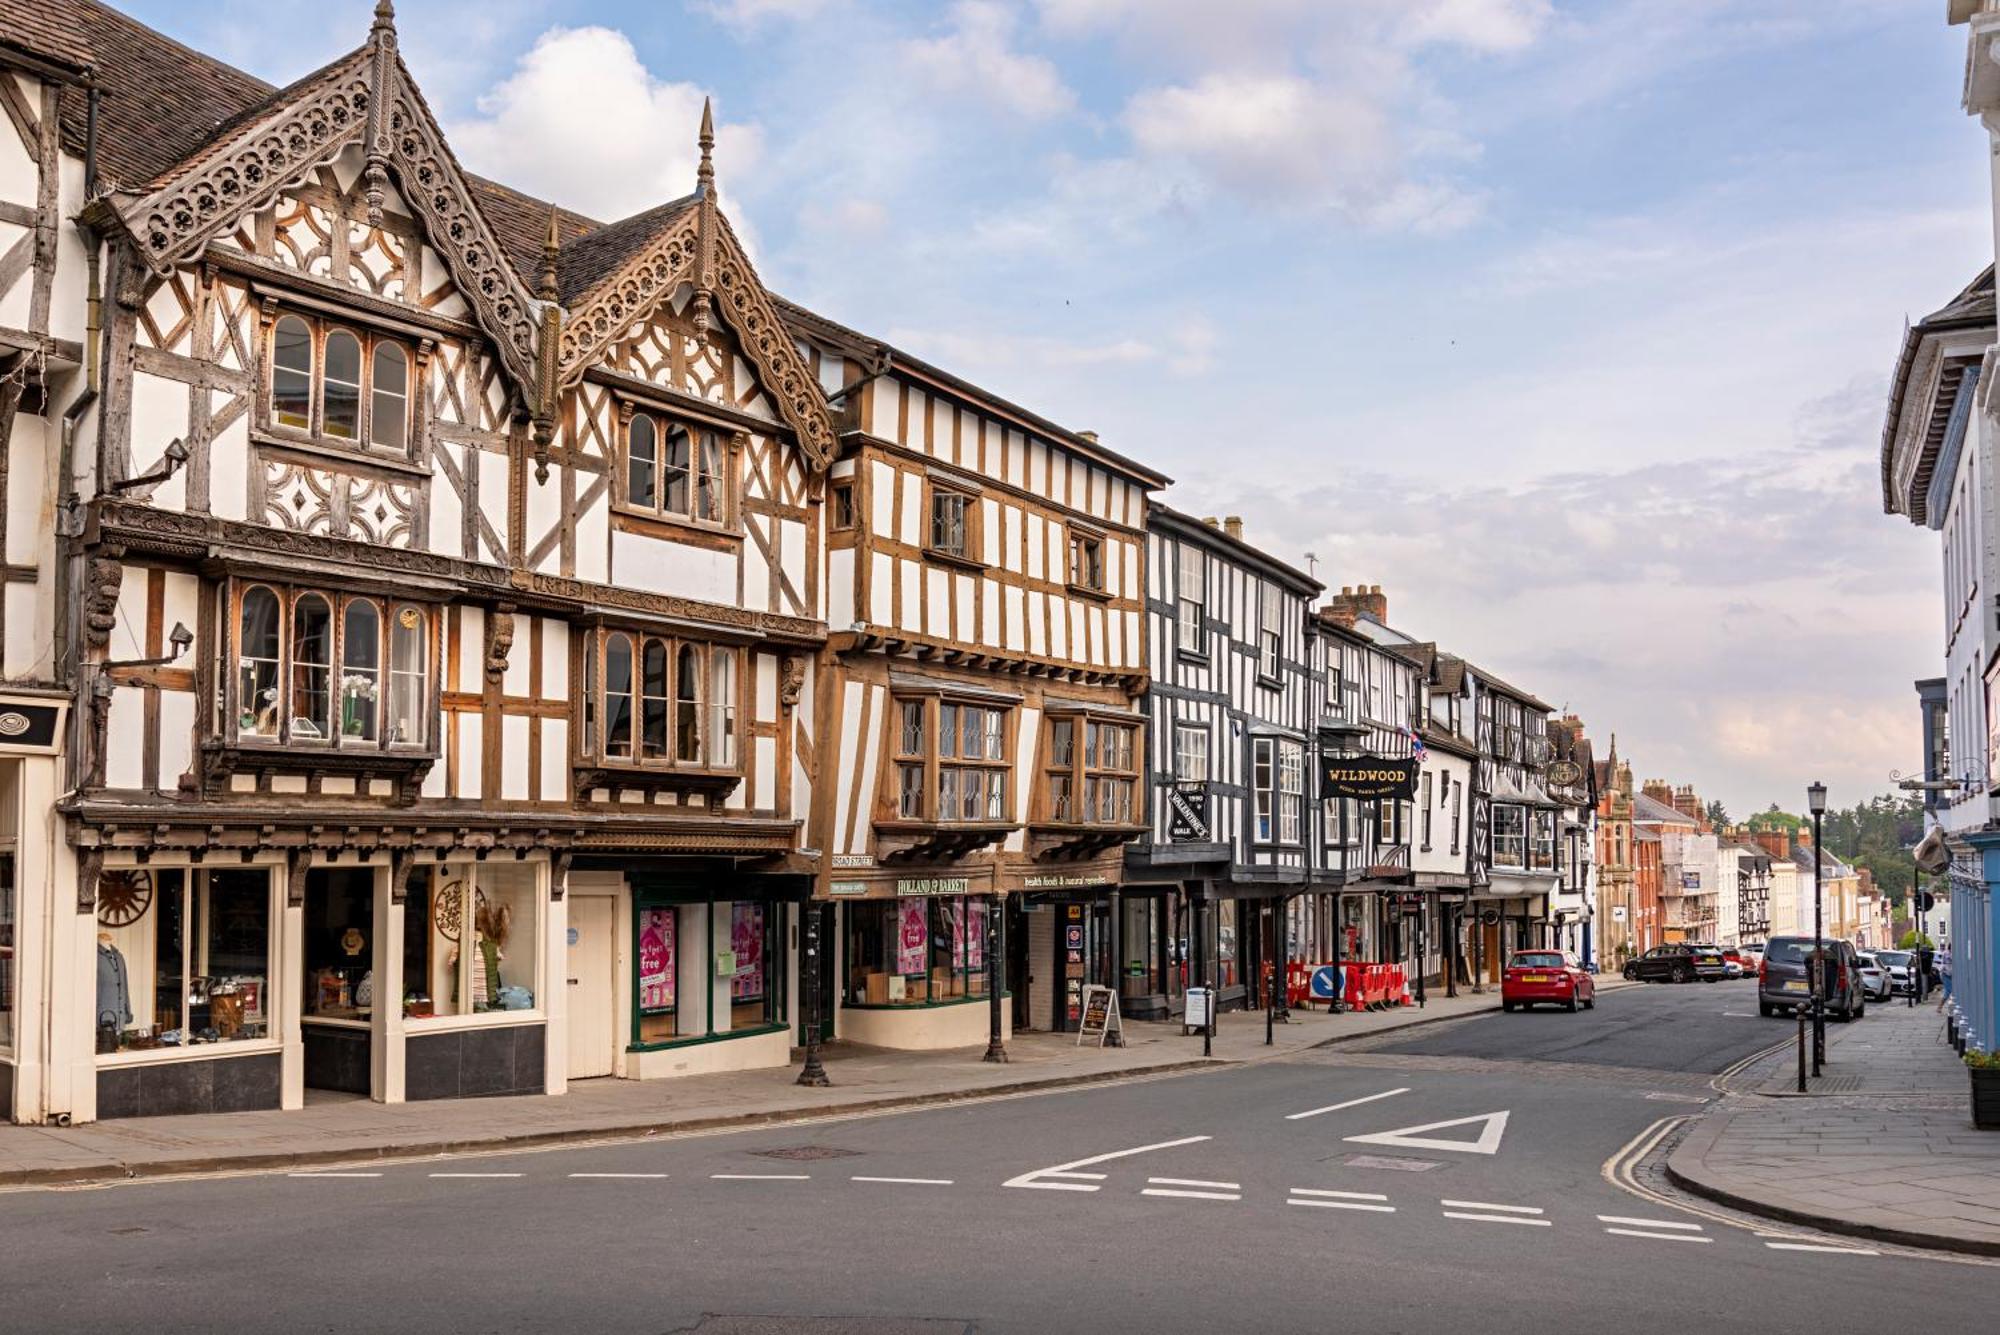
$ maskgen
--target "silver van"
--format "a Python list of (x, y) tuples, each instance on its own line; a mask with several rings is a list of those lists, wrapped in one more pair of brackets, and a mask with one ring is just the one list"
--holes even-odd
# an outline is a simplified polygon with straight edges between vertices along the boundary
[[(1760, 1014), (1766, 1017), (1809, 1007), (1813, 996), (1809, 968), (1814, 951), (1813, 938), (1802, 936), (1775, 936), (1768, 940), (1759, 972), (1758, 993)], [(1825, 956), (1825, 1013), (1843, 1021), (1862, 1018), (1867, 1000), (1856, 946), (1851, 941), (1821, 938)]]

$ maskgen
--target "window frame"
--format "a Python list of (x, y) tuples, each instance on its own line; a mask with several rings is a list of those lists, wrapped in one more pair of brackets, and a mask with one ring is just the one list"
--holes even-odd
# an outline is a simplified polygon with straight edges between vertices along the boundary
[[(1211, 734), (1208, 725), (1199, 722), (1177, 721), (1173, 727), (1174, 750), (1173, 755), (1173, 778), (1180, 783), (1208, 783), (1212, 775)], [(1182, 747), (1183, 740), (1190, 737), (1199, 737), (1200, 773), (1197, 777), (1184, 772), (1182, 760), (1189, 752)]]
[[(983, 548), (980, 524), (982, 508), (980, 492), (971, 487), (927, 477), (924, 484), (921, 539), (923, 552), (926, 557), (959, 564), (980, 564)], [(955, 549), (938, 542), (938, 504), (947, 497), (963, 506), (959, 521), (959, 547)]]
[[(1051, 711), (1045, 716), (1046, 740), (1037, 802), (1045, 823), (1075, 826), (1119, 827), (1136, 825), (1144, 744), (1144, 721), (1139, 716), (1065, 709)], [(1124, 785), (1124, 818), (1102, 818), (1098, 799), (1106, 783)], [(1127, 741), (1123, 764), (1104, 764), (1103, 739), (1106, 732), (1125, 735)], [(1067, 728), (1070, 741), (1067, 757), (1059, 754), (1057, 738)], [(1067, 799), (1057, 797), (1059, 782), (1067, 787)]]
[[(423, 374), (427, 361), (407, 338), (379, 330), (363, 320), (350, 319), (279, 305), (265, 323), (260, 344), (263, 359), (257, 408), (259, 430), (282, 442), (295, 442), (370, 458), (409, 463), (416, 457), (422, 414), (416, 411), (424, 402)], [(351, 438), (326, 431), (327, 345), (334, 334), (345, 334), (355, 339), (360, 350), (356, 384), (356, 432)], [(278, 365), (277, 343), (280, 327), (293, 319), (307, 328), (307, 423), (304, 427), (280, 421), (276, 399), (278, 375), (297, 372)], [(400, 394), (403, 417), (400, 443), (380, 443), (376, 429), (376, 365), (378, 348), (392, 347), (402, 355), (405, 380)]]
[[(1066, 533), (1067, 585), (1070, 589), (1092, 594), (1105, 594), (1108, 590), (1107, 560), (1108, 556), (1106, 537), (1097, 531), (1070, 525)], [(1085, 567), (1079, 572), (1080, 556)]]
[(850, 532), (859, 528), (858, 491), (856, 481), (853, 477), (834, 480), (829, 487), (828, 508), (830, 532)]
[[(413, 756), (436, 755), (440, 725), (440, 647), (441, 609), (434, 604), (367, 592), (338, 592), (331, 588), (239, 575), (226, 580), (217, 591), (223, 604), (221, 670), (216, 696), (217, 735), (230, 745), (309, 750), (341, 754), (382, 753)], [(249, 731), (243, 727), (243, 604), (250, 594), (262, 590), (277, 602), (273, 732)], [(297, 733), (294, 699), (301, 665), (296, 656), (298, 603), (318, 598), (328, 610), (326, 658), (318, 666), (326, 673), (327, 717), (339, 723), (318, 737)], [(374, 737), (348, 734), (346, 712), (348, 611), (359, 604), (373, 610), (377, 627), (372, 689)], [(392, 668), (397, 627), (421, 630), (422, 683), (415, 716), (422, 735), (416, 742), (391, 739)]]
[[(1491, 866), (1513, 870), (1527, 870), (1528, 842), (1528, 826), (1527, 807), (1518, 803), (1493, 803), (1491, 809), (1490, 834), (1490, 850)], [(1520, 821), (1518, 827), (1513, 833), (1502, 833), (1502, 813)], [(1502, 859), (1503, 840), (1513, 844), (1519, 849), (1512, 861)]]
[[(1175, 599), (1176, 635), (1175, 641), (1177, 653), (1204, 660), (1209, 652), (1206, 619), (1209, 587), (1207, 553), (1198, 546), (1186, 540), (1177, 542)], [(1193, 597), (1189, 595), (1190, 582), (1200, 586)], [(1192, 581), (1188, 578), (1191, 570), (1198, 576)]]
[[(893, 727), (886, 728), (887, 772), (895, 777), (894, 789), (884, 784), (878, 797), (878, 819), (892, 823), (935, 825), (1013, 825), (1013, 776), (1017, 743), (1018, 704), (968, 693), (895, 691), (890, 698), (895, 708)], [(947, 774), (979, 773), (987, 814), (971, 818), (944, 813), (943, 798)], [(980, 727), (982, 751), (997, 740), (1001, 758), (963, 756), (964, 709), (998, 717)], [(921, 706), (922, 733), (914, 750), (906, 745), (910, 706)], [(920, 797), (915, 811), (910, 810), (908, 776), (914, 772), (921, 775)], [(944, 751), (942, 734), (947, 709), (954, 736), (951, 751)], [(962, 777), (950, 782), (962, 809)], [(997, 793), (1000, 815), (990, 814)]]
[[(616, 456), (613, 478), (615, 509), (644, 521), (695, 528), (707, 532), (734, 534), (740, 530), (740, 515), (737, 456), (742, 442), (742, 433), (686, 413), (672, 412), (651, 404), (622, 398), (618, 404)], [(634, 497), (632, 443), (635, 426), (644, 417), (652, 434), (651, 501)], [(688, 462), (684, 470), (685, 504), (677, 509), (668, 504), (668, 446), (676, 427), (686, 433), (689, 444)], [(702, 446), (705, 439), (713, 439), (715, 471), (708, 475), (715, 490), (717, 510), (712, 516), (696, 513), (695, 504), (704, 475)]]
[(1432, 771), (1426, 770), (1421, 773), (1419, 792), (1419, 829), (1421, 850), (1426, 852), (1431, 851), (1433, 844), (1433, 815), (1431, 801), (1434, 783)]
[[(626, 625), (599, 623), (582, 632), (582, 686), (577, 704), (575, 763), (637, 774), (653, 773), (741, 777), (746, 747), (743, 715), (749, 654), (738, 644), (659, 633)], [(614, 754), (610, 748), (607, 683), (611, 645), (620, 639), (628, 646), (631, 667), (625, 696), (630, 702), (627, 754)], [(647, 694), (644, 663), (648, 645), (660, 645), (666, 669), (662, 691)], [(679, 733), (681, 708), (692, 704), (699, 757), (691, 761), (680, 756)], [(647, 701), (660, 701), (662, 755), (646, 756)], [(684, 650), (693, 650), (696, 691), (691, 701), (682, 697)], [(727, 755), (717, 758), (718, 710), (728, 710)], [(726, 679), (716, 676), (717, 655), (730, 655)], [(726, 703), (717, 699), (716, 683), (727, 679), (731, 694)]]
[(1258, 599), (1257, 670), (1260, 681), (1269, 685), (1277, 685), (1281, 679), (1283, 643), (1283, 591), (1275, 582), (1260, 581)]

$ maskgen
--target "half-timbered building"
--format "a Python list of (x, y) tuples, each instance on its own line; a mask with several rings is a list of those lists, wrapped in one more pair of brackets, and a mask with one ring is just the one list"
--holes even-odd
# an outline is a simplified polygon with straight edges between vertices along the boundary
[(1551, 754), (1548, 729), (1552, 707), (1468, 662), (1466, 681), (1479, 756), (1472, 806), (1473, 858), (1470, 870), (1477, 923), (1466, 946), (1476, 982), (1497, 984), (1508, 953), (1542, 943), (1550, 904), (1560, 885), (1559, 839), (1561, 806), (1546, 789), (1546, 770)]
[(841, 411), (839, 446), (826, 480), (827, 658), (818, 686), (820, 773), (811, 824), (813, 845), (824, 851), (832, 966), (825, 998), (840, 1037), (901, 1049), (960, 1046), (989, 1037), (988, 993), (997, 967), (1012, 998), (1003, 1028), (1074, 1029), (1087, 983), (1106, 981), (1109, 909), (1122, 872), (1122, 845), (1143, 829), (1145, 740), (1147, 494), (1167, 484), (1162, 475), (892, 346), (792, 305), (785, 315)]
[[(0, 357), (34, 376), (6, 406), (22, 504), (22, 573), (49, 567), (52, 602), (7, 595), (8, 678), (65, 678), (77, 693), (61, 826), (76, 872), (19, 915), (40, 927), (14, 974), (53, 1015), (32, 1098), (14, 1098), (15, 1116), (68, 1118), (300, 1105), (313, 1087), (394, 1100), (563, 1089), (572, 1077), (657, 1075), (786, 1061), (797, 989), (791, 940), (818, 864), (806, 851), (825, 632), (820, 495), (838, 444), (825, 394), (718, 207), (706, 117), (691, 195), (606, 224), (463, 172), (399, 52), (388, 0), (359, 47), (282, 90), (195, 53), (102, 6), (8, 2), (7, 139), (35, 145), (31, 170), (0, 152), (1, 225), (29, 238), (26, 300), (0, 299)], [(0, 263), (0, 294), (15, 288), (15, 246)]]
[(1111, 958), (1125, 962), (1120, 985), (1133, 1013), (1159, 1015), (1179, 1009), (1186, 984), (1215, 986), (1220, 1007), (1257, 1005), (1266, 964), (1282, 972), (1287, 955), (1288, 902), (1306, 891), (1315, 860), (1313, 693), (1307, 615), (1321, 584), (1243, 540), (1241, 519), (1200, 520), (1156, 503), (1151, 508), (1147, 621), (1152, 653), (1152, 812), (1148, 837), (1126, 849), (1123, 906), (1112, 918), (1120, 943)]

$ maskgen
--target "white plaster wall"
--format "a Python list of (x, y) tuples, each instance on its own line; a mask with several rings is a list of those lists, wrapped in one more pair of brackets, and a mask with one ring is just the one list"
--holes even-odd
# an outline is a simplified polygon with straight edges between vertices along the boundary
[[(943, 1006), (874, 1009), (843, 1007), (838, 1010), (839, 1035), (845, 1041), (882, 1048), (911, 1051), (985, 1047), (990, 1031), (990, 1004), (983, 1000)], [(1002, 1003), (1002, 1041), (1011, 1037), (1011, 1005)]]

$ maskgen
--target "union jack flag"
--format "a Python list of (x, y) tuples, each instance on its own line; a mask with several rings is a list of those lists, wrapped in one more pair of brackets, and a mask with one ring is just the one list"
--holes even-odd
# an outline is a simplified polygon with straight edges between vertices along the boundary
[(1402, 734), (1407, 738), (1410, 744), (1412, 758), (1421, 763), (1427, 759), (1427, 748), (1421, 737), (1410, 727), (1406, 725), (1401, 729)]

